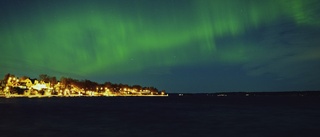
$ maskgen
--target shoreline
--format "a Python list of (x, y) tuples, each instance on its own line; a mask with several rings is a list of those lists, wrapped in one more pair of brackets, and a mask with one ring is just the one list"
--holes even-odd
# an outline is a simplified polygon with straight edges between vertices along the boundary
[(90, 95), (0, 95), (0, 98), (44, 98), (59, 97), (63, 98), (68, 97), (168, 97), (168, 93), (167, 95), (118, 95), (112, 96)]

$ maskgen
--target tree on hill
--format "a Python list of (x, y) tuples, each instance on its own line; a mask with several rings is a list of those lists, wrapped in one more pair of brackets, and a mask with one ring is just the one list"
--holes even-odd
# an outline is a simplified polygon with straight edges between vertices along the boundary
[(50, 78), (51, 77), (46, 74), (40, 74), (39, 77), (39, 81), (45, 81), (43, 82), (48, 83), (50, 79)]
[(56, 85), (58, 82), (56, 77), (54, 76), (52, 77), (51, 78), (50, 76), (49, 81), (51, 85)]
[(137, 89), (139, 91), (143, 88), (139, 85), (133, 85), (132, 88)]
[(14, 77), (16, 76), (9, 73), (7, 73), (4, 77), (3, 82), (4, 80), (5, 85), (6, 84), (9, 78), (10, 77)]
[(98, 83), (90, 81), (91, 80), (84, 80), (84, 83), (85, 87), (89, 89), (90, 90), (95, 90), (98, 85)]

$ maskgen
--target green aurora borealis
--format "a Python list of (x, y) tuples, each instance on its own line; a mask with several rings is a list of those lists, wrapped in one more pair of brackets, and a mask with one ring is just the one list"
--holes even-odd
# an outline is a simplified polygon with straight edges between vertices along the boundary
[(99, 1), (95, 0), (79, 1), (71, 0), (61, 1), (39, 0), (17, 1), (1, 0), (0, 27), (0, 58), (0, 75), (4, 75), (9, 72), (19, 75), (27, 75), (35, 77), (43, 73), (59, 76), (63, 75), (83, 79), (87, 78), (96, 81), (112, 81), (132, 84), (151, 85), (173, 92), (183, 91), (188, 92), (195, 92), (200, 89), (203, 93), (222, 90), (233, 91), (252, 90), (256, 91), (275, 90), (319, 90), (320, 80), (318, 80), (320, 64), (320, 3), (316, 0), (164, 0), (119, 0)]

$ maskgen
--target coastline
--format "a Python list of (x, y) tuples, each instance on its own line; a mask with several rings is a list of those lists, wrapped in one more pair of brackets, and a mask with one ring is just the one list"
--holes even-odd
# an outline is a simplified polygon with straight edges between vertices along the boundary
[(59, 97), (63, 98), (70, 97), (168, 97), (169, 95), (167, 94), (165, 95), (115, 95), (111, 96), (97, 95), (0, 95), (0, 98), (44, 98)]

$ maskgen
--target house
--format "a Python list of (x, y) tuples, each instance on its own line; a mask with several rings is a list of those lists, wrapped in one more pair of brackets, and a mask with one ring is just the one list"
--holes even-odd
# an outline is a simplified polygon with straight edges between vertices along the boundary
[(26, 79), (21, 78), (19, 81), (19, 87), (24, 89), (28, 88), (29, 89), (33, 86), (32, 81), (28, 78), (24, 78)]

